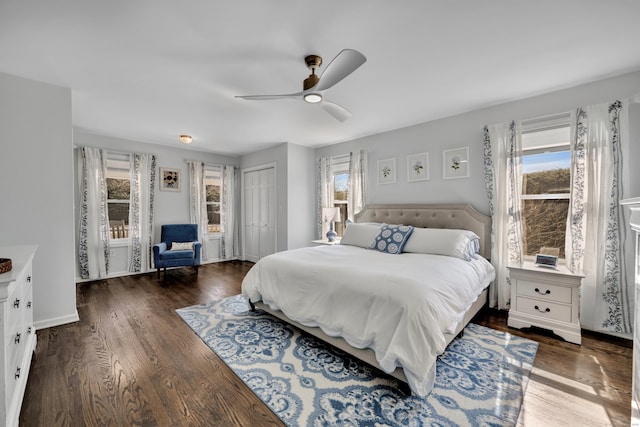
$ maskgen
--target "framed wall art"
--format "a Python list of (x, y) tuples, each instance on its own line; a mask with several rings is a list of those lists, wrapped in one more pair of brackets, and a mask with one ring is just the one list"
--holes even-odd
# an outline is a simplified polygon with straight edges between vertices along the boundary
[(469, 151), (467, 146), (462, 148), (452, 149), (443, 151), (443, 179), (469, 178), (469, 164), (468, 160), (469, 156)]
[(377, 165), (378, 180), (378, 184), (388, 184), (396, 182), (396, 165), (395, 158), (389, 158), (391, 159), (378, 160)]
[(407, 156), (407, 181), (410, 182), (426, 180), (429, 180), (429, 153), (420, 153)]
[(160, 190), (165, 191), (170, 191), (179, 192), (181, 189), (181, 184), (182, 178), (180, 169), (177, 169), (160, 167), (160, 178), (159, 182), (160, 186)]

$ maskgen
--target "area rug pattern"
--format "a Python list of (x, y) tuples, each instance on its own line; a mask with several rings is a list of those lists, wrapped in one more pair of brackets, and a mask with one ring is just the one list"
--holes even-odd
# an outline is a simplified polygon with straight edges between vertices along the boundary
[(470, 323), (462, 337), (455, 339), (437, 361), (435, 387), (426, 398), (410, 396), (407, 385), (262, 311), (251, 312), (244, 298), (237, 296), (177, 310), (178, 314), (201, 338), (284, 423), (291, 426), (512, 426), (516, 424), (538, 344), (533, 341)]

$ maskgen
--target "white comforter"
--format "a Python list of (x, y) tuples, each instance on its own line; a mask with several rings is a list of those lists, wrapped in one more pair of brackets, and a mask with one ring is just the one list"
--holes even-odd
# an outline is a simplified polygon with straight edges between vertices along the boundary
[(483, 258), (467, 261), (447, 256), (407, 253), (393, 255), (346, 245), (313, 247), (281, 252), (265, 257), (255, 264), (247, 274), (242, 284), (242, 293), (253, 302), (262, 301), (274, 309), (279, 309), (290, 318), (307, 326), (319, 326), (327, 335), (343, 337), (350, 345), (359, 348), (372, 348), (382, 369), (390, 374), (397, 367), (403, 368), (412, 392), (422, 397), (429, 393), (432, 385), (436, 357), (446, 349), (445, 332), (451, 333), (463, 317), (465, 312), (494, 278), (496, 273), (490, 263)]

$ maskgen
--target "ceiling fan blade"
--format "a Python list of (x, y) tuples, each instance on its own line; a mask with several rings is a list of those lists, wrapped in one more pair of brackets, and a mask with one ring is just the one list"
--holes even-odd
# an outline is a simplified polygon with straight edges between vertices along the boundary
[(343, 122), (352, 116), (352, 114), (350, 111), (339, 105), (328, 101), (323, 101), (322, 106), (325, 111), (326, 111), (336, 119), (341, 122)]
[(314, 89), (317, 91), (323, 91), (333, 86), (342, 80), (366, 62), (366, 57), (358, 51), (351, 49), (344, 49), (331, 61), (324, 71), (316, 88)]
[(287, 99), (297, 99), (301, 97), (305, 92), (299, 92), (297, 93), (288, 94), (272, 95), (253, 95), (239, 96), (235, 96), (236, 98), (240, 98), (248, 100), (264, 100)]

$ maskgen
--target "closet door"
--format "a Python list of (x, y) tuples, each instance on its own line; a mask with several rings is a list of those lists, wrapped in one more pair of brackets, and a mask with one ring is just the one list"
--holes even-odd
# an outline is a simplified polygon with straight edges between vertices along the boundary
[(243, 226), (244, 234), (244, 259), (255, 262), (265, 256), (275, 252), (275, 234), (276, 212), (275, 187), (275, 166), (243, 172), (243, 193), (244, 211), (243, 216), (244, 222)]
[(259, 254), (260, 258), (276, 252), (275, 243), (276, 204), (275, 197), (275, 168), (260, 170), (259, 184), (260, 192), (259, 239)]
[(255, 262), (259, 259), (259, 211), (259, 173), (257, 171), (243, 173), (243, 185), (244, 211), (243, 215), (244, 241), (244, 259)]

